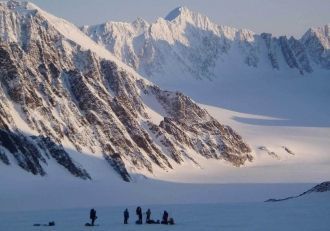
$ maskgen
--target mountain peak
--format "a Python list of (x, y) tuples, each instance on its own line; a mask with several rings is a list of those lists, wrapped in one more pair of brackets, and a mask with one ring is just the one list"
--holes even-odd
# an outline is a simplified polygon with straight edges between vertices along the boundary
[[(7, 12), (11, 12), (16, 15), (12, 18), (11, 14), (3, 13), (4, 17), (0, 17), (0, 27), (5, 28), (0, 34), (2, 41), (11, 42), (16, 42), (21, 44), (25, 43), (29, 39), (30, 33), (27, 37), (21, 30), (22, 26), (21, 27), (22, 22), (29, 20), (29, 23), (33, 23), (34, 25), (42, 27), (46, 29), (52, 28), (53, 32), (65, 37), (65, 40), (75, 43), (85, 50), (90, 50), (95, 53), (100, 57), (110, 60), (114, 60), (119, 61), (112, 54), (96, 43), (73, 24), (61, 18), (59, 18), (45, 11), (34, 4), (29, 2), (19, 2), (11, 0), (10, 1), (0, 2), (0, 13)], [(38, 33), (32, 33), (31, 36), (38, 36)], [(34, 29), (33, 25), (30, 29)], [(40, 23), (41, 20), (44, 23)], [(127, 66), (121, 63), (122, 65)]]
[(316, 41), (322, 45), (325, 49), (330, 49), (330, 24), (327, 24), (319, 27), (311, 28), (302, 36), (301, 40), (304, 44), (311, 43), (311, 41)]
[(37, 10), (39, 9), (36, 5), (32, 3), (27, 1), (22, 1), (10, 0), (8, 1), (0, 1), (0, 5), (9, 9), (10, 10), (20, 11), (25, 10)]
[(218, 26), (217, 24), (213, 22), (206, 16), (198, 12), (193, 11), (184, 6), (180, 6), (171, 11), (165, 18), (166, 21), (175, 23), (176, 24), (184, 25), (187, 23), (203, 29), (211, 30), (215, 30)]
[(149, 24), (147, 21), (140, 17), (137, 18), (137, 19), (132, 22), (132, 25), (136, 27), (143, 28), (147, 27)]
[(322, 34), (326, 36), (329, 36), (330, 34), (330, 22), (329, 24), (325, 24), (324, 26), (313, 27), (308, 30), (305, 34)]
[(188, 8), (184, 6), (180, 6), (171, 11), (165, 18), (165, 20), (170, 21), (175, 21), (180, 20), (178, 21), (189, 22), (187, 21), (193, 22), (198, 24), (201, 22), (206, 22), (206, 21), (210, 22), (211, 21), (207, 17), (203, 15), (198, 12), (193, 11)]
[(29, 4), (31, 4), (27, 2), (23, 2), (12, 0), (8, 1), (0, 1), (1, 10), (7, 10), (5, 9), (12, 11), (21, 11), (21, 12), (25, 10), (30, 10), (34, 7), (29, 7)]
[(166, 20), (171, 21), (175, 20), (177, 18), (183, 15), (187, 15), (192, 14), (192, 10), (191, 12), (187, 7), (183, 6), (180, 6), (176, 8), (169, 13), (165, 18)]

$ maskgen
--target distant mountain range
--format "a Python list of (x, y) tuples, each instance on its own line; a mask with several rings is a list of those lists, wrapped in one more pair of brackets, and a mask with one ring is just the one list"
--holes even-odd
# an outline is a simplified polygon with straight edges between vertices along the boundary
[(185, 7), (180, 7), (175, 9), (164, 18), (159, 18), (155, 23), (150, 23), (140, 18), (131, 23), (109, 21), (102, 24), (91, 26), (83, 26), (81, 30), (124, 62), (138, 71), (141, 75), (145, 76), (159, 84), (165, 81), (174, 81), (184, 77), (196, 79), (214, 79), (229, 72), (239, 74), (245, 65), (257, 70), (269, 70), (288, 74), (297, 72), (301, 74), (307, 74), (319, 69), (330, 70), (330, 24), (322, 27), (309, 29), (300, 39), (285, 36), (275, 37), (268, 33), (257, 34), (247, 29), (236, 29), (231, 27), (218, 25), (205, 16), (192, 11)]

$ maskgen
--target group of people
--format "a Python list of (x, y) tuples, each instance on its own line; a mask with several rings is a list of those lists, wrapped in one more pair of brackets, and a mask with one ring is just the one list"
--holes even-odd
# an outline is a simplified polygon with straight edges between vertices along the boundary
[[(169, 215), (167, 211), (165, 210), (163, 213), (162, 219), (161, 223), (159, 220), (156, 221), (151, 218), (151, 211), (149, 208), (146, 212), (146, 219), (145, 223), (148, 224), (167, 224), (174, 225), (174, 220), (173, 218), (169, 218)], [(141, 207), (140, 206), (136, 208), (136, 214), (138, 218), (138, 220), (134, 223), (139, 224), (143, 224), (142, 211)], [(127, 207), (124, 212), (124, 224), (128, 224), (129, 214)]]
[[(173, 218), (169, 218), (169, 215), (167, 211), (165, 210), (163, 213), (162, 219), (161, 223), (160, 220), (154, 221), (156, 220), (151, 219), (151, 211), (149, 208), (146, 212), (146, 219), (145, 223), (148, 224), (158, 224), (175, 225), (174, 220)], [(87, 223), (84, 225), (89, 226), (94, 226), (97, 218), (96, 214), (96, 210), (94, 208), (90, 210), (90, 215), (91, 223)], [(138, 218), (138, 220), (134, 223), (139, 224), (143, 224), (143, 215), (141, 207), (140, 206), (136, 208), (136, 214)], [(124, 224), (128, 224), (129, 216), (129, 212), (127, 208), (124, 211)]]

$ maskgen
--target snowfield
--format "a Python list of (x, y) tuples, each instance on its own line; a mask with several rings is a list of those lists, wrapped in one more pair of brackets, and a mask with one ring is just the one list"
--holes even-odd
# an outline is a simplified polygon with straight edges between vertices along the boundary
[[(236, 69), (237, 74), (224, 71), (216, 80), (208, 81), (192, 80), (188, 82), (184, 81), (161, 83), (162, 88), (173, 90), (178, 89), (191, 97), (211, 114), (216, 119), (240, 132), (243, 137), (251, 147), (255, 155), (255, 160), (241, 168), (231, 168), (221, 164), (208, 161), (201, 162), (204, 171), (199, 175), (198, 170), (180, 174), (174, 173), (176, 180), (188, 182), (205, 180), (213, 182), (318, 182), (326, 180), (330, 177), (330, 157), (329, 153), (330, 147), (330, 108), (328, 104), (330, 97), (330, 80), (327, 73), (320, 71), (310, 76), (306, 75), (293, 74), (286, 76), (280, 73), (248, 69), (243, 70)], [(285, 149), (286, 148), (293, 153), (288, 153)], [(265, 147), (269, 152), (260, 148)]]
[[(329, 230), (330, 222), (329, 218), (330, 210), (330, 193), (328, 192), (297, 199), (283, 202), (269, 203), (260, 202), (258, 203), (231, 203), (209, 204), (167, 205), (162, 205), (142, 206), (144, 213), (149, 207), (152, 212), (151, 217), (156, 220), (161, 218), (163, 210), (166, 209), (175, 220), (177, 224), (173, 226), (157, 225), (135, 225), (136, 216), (134, 212), (136, 207), (129, 206), (130, 216), (129, 225), (123, 225), (122, 213), (126, 206), (114, 207), (96, 207), (98, 219), (97, 221), (98, 227), (84, 227), (83, 225), (88, 221), (90, 208), (80, 209), (54, 210), (44, 210), (24, 212), (20, 212), (0, 213), (1, 220), (0, 225), (0, 230), (13, 231), (70, 231), (93, 230), (101, 231), (112, 230), (119, 230), (123, 231), (136, 230), (160, 230), (200, 231), (235, 230), (239, 231), (243, 230), (248, 231), (264, 230), (275, 231), (325, 231)], [(50, 221), (55, 221), (56, 227), (33, 227), (32, 225), (36, 223), (47, 223)]]

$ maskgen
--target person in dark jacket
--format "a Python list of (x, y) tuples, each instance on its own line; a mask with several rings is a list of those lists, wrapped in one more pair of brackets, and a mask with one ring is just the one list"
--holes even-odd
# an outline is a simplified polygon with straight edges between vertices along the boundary
[(151, 211), (149, 208), (146, 213), (146, 223), (149, 223), (151, 220)]
[(90, 210), (90, 218), (92, 222), (91, 223), (92, 226), (94, 226), (95, 221), (97, 218), (96, 214), (96, 210), (94, 208)]
[(172, 225), (176, 224), (175, 223), (173, 218), (169, 218), (168, 224)]
[(147, 217), (146, 218), (146, 224), (160, 224), (160, 221), (159, 220), (155, 221), (156, 220), (151, 219), (151, 211), (149, 208), (146, 213)]
[(138, 215), (138, 221), (137, 219), (136, 224), (142, 224), (142, 211), (141, 207), (137, 207), (136, 211), (137, 217)]
[(168, 219), (169, 215), (167, 211), (165, 210), (163, 214), (162, 220), (161, 224), (168, 224)]
[(124, 212), (124, 224), (128, 224), (129, 214), (127, 207)]

